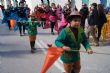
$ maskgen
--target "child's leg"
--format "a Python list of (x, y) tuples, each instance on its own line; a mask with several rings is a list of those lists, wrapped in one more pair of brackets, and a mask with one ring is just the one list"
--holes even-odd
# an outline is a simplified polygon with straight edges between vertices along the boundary
[(19, 21), (18, 23), (19, 31), (20, 33), (20, 37), (22, 34), (22, 25)]
[(62, 63), (64, 64), (64, 68), (66, 72), (67, 73), (71, 73), (73, 63)]
[(8, 25), (9, 29), (10, 31), (11, 29), (10, 20), (7, 20)]
[(99, 44), (95, 34), (96, 34), (94, 26), (91, 26), (91, 35), (93, 36), (94, 46), (99, 46)]
[(55, 24), (55, 22), (51, 22), (51, 31), (52, 35), (54, 32), (53, 32)]
[(35, 49), (35, 46), (36, 36), (33, 36), (33, 49)]
[(35, 42), (36, 36), (29, 36), (30, 42), (31, 52), (34, 53), (35, 51)]
[(80, 60), (79, 60), (75, 62), (74, 62), (71, 73), (80, 73), (81, 67)]
[(33, 47), (33, 37), (31, 36), (29, 36), (30, 44), (31, 50)]
[(26, 27), (24, 23), (23, 24), (23, 33), (25, 36), (25, 29)]

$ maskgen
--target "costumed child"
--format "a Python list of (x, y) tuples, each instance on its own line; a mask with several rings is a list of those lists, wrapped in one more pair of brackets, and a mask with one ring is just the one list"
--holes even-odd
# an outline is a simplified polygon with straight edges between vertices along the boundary
[(62, 15), (62, 19), (60, 23), (59, 30), (58, 34), (59, 32), (60, 34), (60, 32), (63, 28), (67, 27), (68, 23), (68, 22), (65, 18), (63, 13)]
[(38, 32), (37, 30), (37, 26), (39, 26), (40, 28), (41, 24), (40, 25), (37, 19), (36, 19), (34, 15), (29, 16), (32, 18), (29, 18), (29, 19), (27, 23), (28, 31), (30, 44), (31, 49), (31, 53), (35, 53), (36, 48), (35, 47), (36, 36)]
[(88, 54), (92, 54), (93, 52), (91, 48), (88, 40), (83, 29), (83, 28), (80, 27), (81, 21), (81, 17), (79, 13), (77, 12), (74, 13), (73, 11), (69, 16), (68, 20), (69, 19), (70, 26), (63, 29), (62, 30), (59, 35), (55, 41), (56, 46), (61, 48), (65, 50), (63, 54), (61, 55), (61, 59), (63, 62), (64, 68), (66, 72), (67, 73), (79, 73), (81, 68), (80, 59), (80, 55), (79, 51), (81, 46), (80, 44), (82, 44), (85, 48)]
[(57, 22), (57, 21), (56, 8), (56, 7), (55, 3), (52, 3), (51, 8), (52, 6), (51, 11), (51, 15), (49, 17), (51, 28), (51, 34), (54, 35), (54, 29), (55, 25)]

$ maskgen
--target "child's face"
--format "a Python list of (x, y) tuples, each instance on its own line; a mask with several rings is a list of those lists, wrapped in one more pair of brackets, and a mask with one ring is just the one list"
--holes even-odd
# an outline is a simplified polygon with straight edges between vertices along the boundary
[(95, 9), (93, 8), (95, 7), (91, 5), (91, 10)]
[(24, 7), (24, 3), (22, 3), (21, 2), (20, 7)]
[(34, 21), (35, 17), (32, 16), (31, 18), (32, 22)]
[(75, 18), (77, 19), (73, 19), (70, 23), (71, 27), (79, 28), (77, 27), (79, 27), (81, 23), (81, 19), (79, 18)]

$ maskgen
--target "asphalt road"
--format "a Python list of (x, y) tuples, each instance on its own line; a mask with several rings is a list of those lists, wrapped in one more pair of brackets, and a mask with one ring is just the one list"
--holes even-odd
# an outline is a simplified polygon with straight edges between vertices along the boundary
[[(20, 37), (18, 31), (14, 32), (15, 31), (9, 31), (8, 28), (2, 25), (2, 27), (0, 24), (0, 73), (40, 73), (42, 66), (44, 62), (47, 51), (47, 44), (50, 43), (54, 44), (54, 42), (57, 36), (57, 34), (53, 35), (50, 34), (50, 29), (46, 29), (38, 28), (38, 34), (36, 42), (36, 46), (37, 50), (35, 54), (31, 54), (30, 52), (30, 48), (28, 36), (24, 36)], [(80, 73), (110, 73), (110, 55), (96, 54), (89, 55), (86, 53), (81, 53), (81, 62), (82, 68)], [(93, 47), (92, 45), (92, 49), (96, 52), (101, 53), (110, 53), (110, 42), (100, 42), (100, 46), (98, 47)], [(62, 73), (64, 71), (62, 63), (60, 59), (58, 59), (53, 66), (49, 69), (47, 73)], [(83, 46), (81, 49), (82, 50), (84, 50)]]

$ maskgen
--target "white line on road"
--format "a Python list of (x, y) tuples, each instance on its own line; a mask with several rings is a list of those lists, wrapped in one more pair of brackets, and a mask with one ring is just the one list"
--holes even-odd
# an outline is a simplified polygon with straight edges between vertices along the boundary
[[(42, 51), (46, 54), (48, 52), (44, 49), (47, 48), (48, 48), (46, 44), (42, 41), (40, 40), (41, 41), (36, 41), (36, 44), (40, 47)], [(55, 67), (56, 67), (62, 72), (64, 72), (64, 70), (60, 63), (57, 61), (54, 63)], [(41, 46), (41, 44), (42, 44), (42, 45)]]
[(42, 48), (45, 48), (37, 41), (36, 40), (36, 44), (40, 47), (42, 51), (46, 54), (46, 50)]

